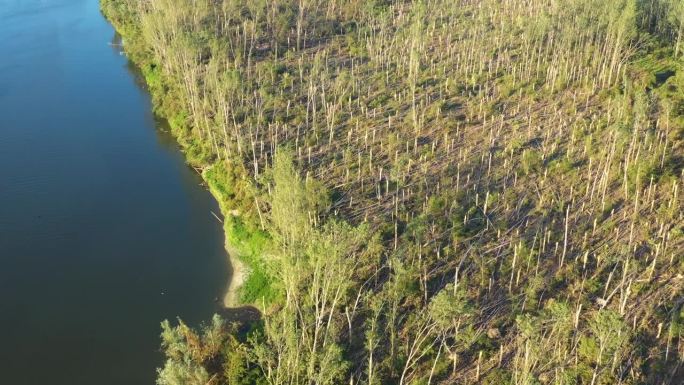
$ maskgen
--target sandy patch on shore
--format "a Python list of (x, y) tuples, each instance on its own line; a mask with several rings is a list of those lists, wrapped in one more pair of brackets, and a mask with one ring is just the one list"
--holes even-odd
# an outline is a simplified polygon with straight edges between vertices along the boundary
[(226, 238), (225, 248), (227, 252), (227, 257), (232, 267), (232, 275), (227, 289), (223, 299), (223, 305), (227, 308), (239, 306), (238, 295), (238, 290), (243, 284), (248, 273), (248, 269), (243, 262), (239, 260), (237, 250), (228, 244), (228, 240)]

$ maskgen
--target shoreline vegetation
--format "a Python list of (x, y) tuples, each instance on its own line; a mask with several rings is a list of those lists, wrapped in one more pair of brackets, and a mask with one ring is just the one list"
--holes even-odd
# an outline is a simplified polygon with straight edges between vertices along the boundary
[[(221, 165), (211, 167), (203, 171), (202, 175), (208, 186), (209, 190), (218, 202), (223, 216), (223, 226), (225, 238), (225, 248), (232, 266), (232, 274), (230, 282), (223, 299), (224, 308), (233, 308), (241, 306), (252, 306), (258, 309), (258, 298), (259, 288), (247, 293), (240, 293), (246, 283), (252, 286), (263, 284), (260, 282), (248, 281), (254, 265), (261, 263), (259, 259), (264, 251), (268, 242), (268, 234), (256, 229), (249, 230), (242, 224), (241, 213), (231, 205), (231, 199), (227, 196), (226, 183), (216, 174), (224, 171)], [(263, 274), (259, 268), (256, 274)]]
[(350, 384), (607, 385), (673, 384), (684, 382), (684, 70), (684, 2), (677, 0), (153, 0), (101, 0), (102, 11), (126, 40), (124, 49), (145, 75), (156, 114), (166, 118), (189, 163), (199, 169), (222, 209), (228, 254), (238, 261), (224, 304), (250, 304), (261, 310), (261, 319), (235, 326), (218, 316), (196, 329), (179, 321), (162, 323), (162, 348), (167, 360), (158, 373), (158, 385), (323, 385)]
[[(216, 166), (223, 171), (223, 165), (216, 165), (193, 153), (195, 144), (192, 139), (184, 134), (188, 129), (182, 119), (165, 108), (166, 99), (173, 96), (164, 93), (164, 80), (154, 69), (155, 65), (146, 58), (144, 45), (140, 41), (140, 37), (133, 29), (127, 28), (106, 12), (105, 1), (101, 1), (101, 11), (121, 37), (121, 46), (131, 62), (140, 72), (152, 99), (153, 112), (167, 123), (171, 133), (176, 140), (185, 156), (186, 162), (196, 170), (206, 184), (209, 191), (217, 201), (223, 218), (217, 218), (222, 224), (224, 232), (226, 254), (232, 269), (232, 275), (221, 302), (226, 309), (247, 306), (258, 308), (257, 299), (261, 290), (241, 295), (240, 291), (246, 283), (253, 287), (264, 285), (262, 281), (250, 284), (248, 279), (253, 269), (249, 262), (258, 264), (259, 255), (267, 243), (268, 235), (258, 230), (246, 226), (243, 218), (249, 213), (242, 213), (235, 207), (240, 207), (231, 197), (234, 186), (230, 186), (231, 181), (211, 170)], [(241, 178), (238, 172), (233, 172), (233, 178)], [(247, 223), (254, 223), (254, 218), (250, 218)], [(263, 275), (258, 269), (256, 274)], [(134, 44), (123, 44), (127, 41)]]

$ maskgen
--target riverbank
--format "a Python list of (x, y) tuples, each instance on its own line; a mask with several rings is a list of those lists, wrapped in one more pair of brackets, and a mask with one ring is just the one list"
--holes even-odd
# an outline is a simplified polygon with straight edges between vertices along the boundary
[(241, 163), (223, 159), (211, 159), (207, 154), (206, 147), (211, 146), (189, 134), (190, 130), (187, 120), (187, 115), (181, 107), (176, 110), (172, 106), (178, 106), (180, 101), (175, 99), (173, 93), (168, 90), (175, 86), (165, 79), (158, 66), (149, 60), (145, 52), (146, 48), (137, 28), (125, 22), (125, 17), (112, 15), (104, 5), (106, 1), (100, 1), (100, 7), (103, 15), (121, 37), (121, 45), (131, 63), (137, 68), (143, 79), (151, 96), (154, 114), (168, 122), (169, 130), (179, 145), (188, 164), (198, 170), (209, 191), (218, 203), (223, 219), (223, 227), (225, 239), (225, 248), (232, 273), (221, 302), (225, 308), (256, 305), (258, 299), (271, 295), (265, 268), (259, 259), (268, 241), (268, 235), (256, 227), (257, 220), (250, 207), (255, 201)]
[(240, 223), (240, 212), (229, 205), (230, 200), (227, 196), (227, 189), (229, 186), (222, 182), (221, 174), (223, 171), (221, 165), (215, 165), (206, 169), (201, 173), (202, 177), (206, 183), (210, 192), (218, 202), (223, 218), (223, 227), (225, 239), (225, 248), (229, 262), (231, 263), (232, 273), (222, 301), (224, 307), (229, 308), (244, 305), (254, 305), (253, 301), (242, 301), (240, 293), (242, 288), (249, 278), (251, 270), (247, 263), (242, 259), (252, 252), (246, 245), (249, 245), (249, 237), (240, 236), (236, 230), (236, 222)]

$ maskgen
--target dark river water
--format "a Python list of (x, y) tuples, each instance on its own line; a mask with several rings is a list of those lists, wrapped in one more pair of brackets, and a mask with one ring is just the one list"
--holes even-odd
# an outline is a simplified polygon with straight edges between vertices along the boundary
[(193, 170), (186, 165), (173, 139), (156, 128), (148, 96), (117, 47), (111, 44), (115, 33), (99, 12), (97, 0), (0, 0), (0, 383), (10, 385), (65, 385), (152, 384), (163, 357), (159, 352), (159, 321), (179, 317), (196, 326), (219, 309), (215, 299), (221, 296), (227, 283), (229, 267), (224, 250), (222, 228), (210, 211), (218, 212), (217, 205)]

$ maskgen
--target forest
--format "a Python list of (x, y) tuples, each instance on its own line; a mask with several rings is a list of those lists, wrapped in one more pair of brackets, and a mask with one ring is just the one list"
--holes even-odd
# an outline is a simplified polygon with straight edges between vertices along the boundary
[(250, 273), (239, 290), (239, 302), (259, 308), (261, 319), (246, 325), (231, 324), (218, 316), (196, 329), (176, 319), (162, 322), (161, 346), (167, 361), (158, 371), (157, 385), (436, 384), (542, 385), (684, 384), (684, 219), (681, 196), (684, 170), (684, 1), (670, 0), (101, 0), (102, 11), (123, 37), (126, 53), (141, 70), (153, 98), (155, 113), (167, 119), (190, 164), (200, 170), (224, 211), (227, 238)]

